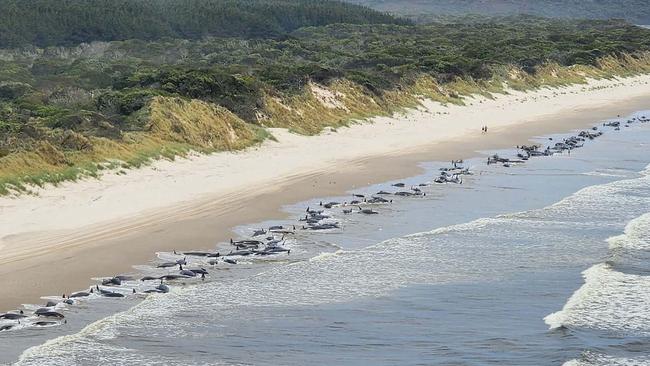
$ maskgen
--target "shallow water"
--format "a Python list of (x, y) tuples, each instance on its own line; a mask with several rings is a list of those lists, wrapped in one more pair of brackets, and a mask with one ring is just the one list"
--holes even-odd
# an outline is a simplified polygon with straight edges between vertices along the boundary
[[(650, 254), (650, 122), (607, 134), (573, 153), (535, 159), (509, 168), (485, 165), (483, 157), (465, 162), (476, 174), (466, 177), (462, 185), (435, 185), (423, 188), (428, 196), (396, 199), (392, 204), (374, 207), (380, 215), (341, 214), (341, 208), (329, 210), (344, 229), (321, 233), (301, 232), (286, 245), (292, 248), (291, 255), (280, 255), (257, 261), (243, 258), (237, 266), (217, 265), (208, 281), (173, 287), (170, 294), (151, 296), (139, 303), (135, 300), (93, 299), (68, 309), (69, 325), (45, 329), (29, 329), (0, 333), (0, 360), (24, 365), (129, 364), (302, 365), (306, 364), (389, 365), (443, 364), (448, 365), (649, 364), (650, 304), (648, 275)], [(403, 180), (407, 186), (430, 180), (445, 163), (426, 163), (424, 175)], [(317, 207), (320, 199), (286, 207), (296, 218), (303, 215), (306, 206)], [(362, 193), (395, 189), (388, 183), (356, 191)], [(237, 228), (242, 235), (271, 222)], [(322, 198), (341, 202), (352, 200), (352, 196)], [(159, 253), (164, 261), (178, 258), (171, 253)], [(141, 265), (143, 273), (153, 269)]]

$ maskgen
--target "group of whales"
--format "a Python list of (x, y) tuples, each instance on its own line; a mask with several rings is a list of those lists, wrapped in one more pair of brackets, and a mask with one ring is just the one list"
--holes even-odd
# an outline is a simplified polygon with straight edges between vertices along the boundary
[[(543, 148), (539, 145), (528, 145), (517, 146), (518, 153), (516, 159), (504, 158), (496, 154), (492, 155), (487, 158), (487, 164), (503, 164), (504, 167), (509, 167), (514, 163), (522, 163), (533, 157), (546, 156), (551, 156), (555, 154), (566, 152), (571, 153), (571, 151), (582, 147), (587, 140), (594, 140), (605, 133), (595, 126), (588, 130), (581, 131), (576, 135), (565, 138), (561, 141), (553, 143)], [(612, 121), (603, 123), (602, 127), (612, 127), (614, 131), (619, 131), (622, 124), (627, 127), (634, 123), (645, 123), (650, 122), (650, 119), (645, 116), (634, 117), (623, 122), (619, 121)], [(548, 139), (553, 142), (553, 137)]]
[[(287, 247), (287, 236), (302, 232), (340, 229), (341, 225), (335, 218), (335, 214), (328, 211), (340, 207), (345, 215), (356, 213), (364, 215), (376, 215), (380, 212), (370, 207), (394, 202), (389, 196), (400, 197), (423, 197), (427, 195), (421, 189), (431, 183), (423, 183), (407, 188), (405, 183), (395, 183), (390, 186), (397, 190), (390, 192), (385, 190), (369, 195), (354, 193), (350, 202), (320, 202), (317, 210), (307, 206), (304, 216), (297, 219), (297, 224), (271, 226), (267, 228), (254, 230), (247, 239), (230, 239), (230, 245), (234, 248), (225, 255), (217, 251), (173, 251), (174, 260), (158, 263), (152, 270), (165, 272), (157, 275), (148, 275), (140, 278), (124, 275), (101, 279), (101, 284), (97, 284), (85, 291), (76, 292), (69, 295), (63, 295), (60, 301), (48, 301), (44, 307), (40, 307), (30, 314), (23, 310), (13, 311), (0, 315), (0, 321), (12, 321), (8, 323), (0, 323), (0, 331), (10, 330), (20, 326), (33, 326), (42, 327), (66, 323), (65, 317), (60, 310), (66, 305), (72, 305), (80, 299), (93, 297), (122, 298), (128, 295), (146, 295), (156, 293), (167, 293), (171, 290), (167, 283), (197, 279), (204, 280), (209, 273), (204, 267), (191, 268), (192, 263), (200, 262), (214, 267), (218, 264), (237, 265), (239, 259), (246, 257), (268, 256), (291, 252), (291, 248)], [(471, 174), (469, 169), (461, 167), (462, 160), (452, 161), (452, 167), (441, 169), (441, 177), (452, 177)], [(133, 283), (141, 283), (156, 282), (145, 290), (137, 291)], [(433, 183), (462, 183), (451, 178), (444, 181), (434, 178)]]
[[(22, 326), (46, 327), (66, 323), (65, 317), (61, 311), (67, 305), (73, 305), (78, 299), (96, 296), (111, 298), (121, 298), (131, 294), (169, 293), (170, 287), (164, 282), (195, 279), (204, 280), (209, 273), (204, 267), (190, 268), (191, 258), (203, 259), (203, 263), (214, 266), (221, 262), (228, 265), (235, 265), (241, 257), (278, 255), (282, 253), (291, 254), (291, 249), (286, 246), (286, 235), (294, 235), (300, 231), (318, 231), (340, 229), (341, 225), (331, 210), (341, 208), (341, 213), (345, 215), (356, 213), (364, 215), (376, 215), (380, 212), (370, 206), (393, 204), (393, 197), (423, 197), (427, 194), (421, 189), (432, 184), (463, 183), (461, 176), (473, 174), (469, 169), (462, 166), (463, 160), (453, 160), (450, 167), (440, 168), (440, 175), (428, 183), (422, 183), (408, 187), (405, 183), (392, 183), (393, 192), (382, 190), (370, 195), (354, 193), (350, 202), (320, 202), (317, 210), (307, 206), (304, 216), (297, 219), (298, 224), (278, 225), (254, 230), (247, 239), (230, 240), (230, 245), (235, 249), (223, 255), (215, 251), (200, 251), (172, 252), (178, 259), (157, 264), (156, 270), (166, 271), (160, 275), (140, 277), (139, 282), (156, 281), (156, 284), (145, 290), (139, 292), (128, 286), (129, 281), (139, 281), (131, 276), (120, 275), (102, 280), (100, 285), (95, 285), (88, 290), (73, 293), (68, 296), (64, 294), (60, 301), (49, 301), (43, 307), (39, 307), (28, 314), (24, 309), (0, 314), (0, 332), (10, 330)], [(514, 163), (522, 163), (533, 157), (549, 156), (583, 147), (585, 140), (592, 140), (604, 134), (596, 126), (589, 131), (584, 131), (543, 148), (539, 145), (517, 146), (517, 159), (504, 158), (497, 155), (488, 156), (487, 164), (501, 164), (506, 167)], [(628, 127), (633, 123), (643, 123), (650, 122), (645, 116), (631, 118), (623, 122), (615, 121), (604, 123), (602, 127), (610, 127), (618, 131), (622, 125)], [(173, 272), (168, 271), (173, 268)]]

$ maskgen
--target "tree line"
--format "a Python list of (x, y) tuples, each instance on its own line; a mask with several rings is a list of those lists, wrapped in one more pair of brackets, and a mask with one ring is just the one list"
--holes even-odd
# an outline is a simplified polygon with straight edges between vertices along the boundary
[(189, 39), (197, 39), (207, 36), (214, 36), (254, 38), (266, 38), (281, 37), (298, 28), (306, 26), (320, 26), (337, 23), (360, 24), (407, 24), (407, 21), (364, 7), (336, 1), (319, 0), (88, 0), (0, 0), (0, 49), (32, 45), (40, 47), (55, 46), (72, 46), (83, 42), (125, 40), (130, 39), (155, 40), (166, 37)]

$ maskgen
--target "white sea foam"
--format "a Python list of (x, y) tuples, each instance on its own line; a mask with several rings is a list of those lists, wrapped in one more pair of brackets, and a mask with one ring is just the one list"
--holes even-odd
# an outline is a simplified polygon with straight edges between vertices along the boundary
[(612, 269), (606, 264), (598, 264), (583, 272), (585, 283), (581, 288), (574, 293), (561, 311), (551, 314), (545, 318), (546, 323), (552, 328), (564, 326), (571, 328), (583, 328), (609, 332), (619, 335), (650, 336), (650, 277), (622, 273)]
[[(562, 326), (594, 329), (618, 333), (629, 332), (636, 335), (650, 335), (650, 277), (633, 274), (626, 274), (613, 270), (610, 265), (603, 263), (594, 266), (583, 272), (585, 284), (572, 295), (561, 311), (549, 315), (544, 319), (552, 329)], [(623, 234), (609, 238), (607, 242), (612, 250), (625, 252), (617, 253), (617, 257), (635, 255), (634, 251), (647, 250), (650, 246), (650, 213), (646, 213), (650, 207), (650, 185), (648, 181), (650, 165), (642, 173), (640, 178), (618, 181), (604, 185), (589, 187), (559, 202), (553, 206), (570, 207), (575, 206), (576, 198), (583, 197), (582, 202), (597, 198), (601, 207), (595, 211), (602, 213), (595, 218), (622, 217), (627, 211), (644, 213), (628, 222)]]
[(601, 354), (593, 352), (585, 352), (580, 359), (575, 359), (564, 363), (563, 366), (645, 366), (650, 365), (650, 357), (646, 356), (630, 357), (618, 357)]
[(610, 238), (607, 240), (611, 249), (645, 250), (650, 249), (650, 213), (647, 213), (629, 222), (625, 229), (624, 234)]
[(612, 169), (607, 169), (609, 170), (604, 170), (592, 171), (584, 173), (582, 174), (588, 176), (607, 177), (620, 178), (624, 178), (629, 176), (629, 172), (625, 171), (618, 170)]
[(310, 262), (326, 261), (335, 257), (346, 253), (346, 251), (340, 249), (334, 252), (325, 252), (321, 253), (318, 255), (309, 259)]

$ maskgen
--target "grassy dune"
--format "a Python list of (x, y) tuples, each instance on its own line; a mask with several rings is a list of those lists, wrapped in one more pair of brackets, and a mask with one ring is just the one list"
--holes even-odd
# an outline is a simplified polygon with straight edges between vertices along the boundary
[(246, 123), (223, 107), (196, 100), (186, 100), (179, 98), (156, 97), (151, 100), (148, 106), (140, 111), (136, 117), (146, 122), (148, 132), (125, 133), (119, 141), (98, 137), (87, 138), (81, 135), (71, 136), (80, 140), (80, 147), (74, 150), (58, 148), (46, 141), (41, 141), (35, 150), (18, 152), (0, 158), (0, 194), (21, 193), (29, 192), (30, 185), (40, 186), (88, 177), (98, 177), (102, 171), (112, 170), (124, 175), (131, 168), (137, 168), (161, 158), (172, 160), (179, 156), (185, 156), (190, 150), (205, 153), (228, 150), (236, 150), (257, 144), (269, 137), (268, 133), (262, 128)]
[(203, 153), (238, 150), (258, 144), (271, 136), (265, 128), (271, 127), (286, 128), (298, 134), (310, 135), (319, 133), (325, 127), (338, 128), (376, 116), (389, 115), (420, 105), (424, 97), (441, 103), (463, 104), (465, 96), (478, 95), (489, 97), (495, 94), (506, 93), (511, 89), (522, 91), (584, 83), (590, 78), (604, 78), (621, 77), (650, 72), (650, 54), (644, 54), (601, 58), (596, 66), (580, 65), (566, 67), (551, 63), (540, 66), (534, 75), (515, 67), (504, 67), (494, 70), (494, 76), (490, 80), (456, 79), (446, 83), (439, 83), (429, 76), (421, 76), (404, 86), (378, 95), (349, 80), (339, 79), (324, 85), (312, 83), (301, 93), (284, 97), (270, 89), (264, 96), (264, 105), (257, 114), (257, 123), (248, 123), (225, 108), (205, 101), (172, 97), (154, 96), (146, 106), (130, 117), (146, 127), (143, 132), (126, 132), (118, 140), (100, 137), (87, 137), (69, 130), (62, 138), (67, 149), (62, 149), (46, 141), (40, 141), (35, 149), (9, 154), (0, 158), (0, 191), (2, 195), (28, 193), (31, 187), (90, 177), (98, 177), (103, 171), (110, 170), (126, 175), (128, 169), (141, 167), (157, 159), (173, 159), (184, 156), (191, 151)]

